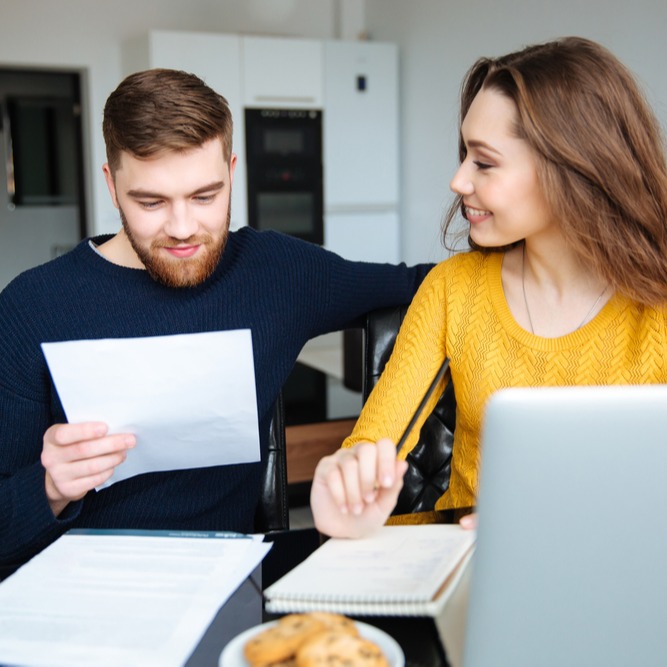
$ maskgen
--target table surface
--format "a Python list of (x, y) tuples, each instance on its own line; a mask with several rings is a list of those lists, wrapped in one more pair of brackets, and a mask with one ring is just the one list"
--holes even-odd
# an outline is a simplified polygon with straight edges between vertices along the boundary
[[(225, 645), (238, 634), (249, 628), (277, 617), (266, 613), (263, 609), (262, 589), (267, 587), (303, 560), (321, 544), (324, 538), (314, 529), (303, 529), (286, 531), (267, 535), (266, 539), (274, 543), (261, 565), (241, 586), (219, 611), (186, 664), (186, 667), (217, 667), (220, 655)], [(359, 617), (360, 621), (371, 624), (387, 632), (401, 645), (406, 657), (406, 667), (448, 667), (446, 656), (433, 620), (429, 618), (391, 617)], [(400, 516), (400, 523), (455, 523), (464, 515), (470, 513), (471, 508), (436, 511)]]

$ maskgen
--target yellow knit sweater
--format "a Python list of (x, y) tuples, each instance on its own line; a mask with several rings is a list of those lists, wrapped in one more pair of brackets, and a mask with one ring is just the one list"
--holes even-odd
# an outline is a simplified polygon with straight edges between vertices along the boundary
[[(456, 255), (433, 268), (416, 294), (397, 339), (394, 352), (383, 374), (368, 400), (352, 433), (342, 445), (347, 448), (361, 441), (375, 442), (382, 437), (398, 440), (445, 357), (449, 355), (457, 403), (457, 410), (450, 487), (437, 503), (436, 508), (464, 507), (475, 504), (480, 453), (480, 435), (484, 406), (490, 395), (498, 389), (513, 386), (593, 385), (667, 383), (667, 307), (653, 308), (639, 305), (619, 295), (613, 296), (596, 317), (583, 327), (560, 338), (541, 338), (526, 331), (515, 322), (504, 296), (501, 279), (502, 253), (483, 254), (472, 252)], [(441, 395), (437, 390), (400, 454), (404, 458), (416, 444), (421, 426)]]

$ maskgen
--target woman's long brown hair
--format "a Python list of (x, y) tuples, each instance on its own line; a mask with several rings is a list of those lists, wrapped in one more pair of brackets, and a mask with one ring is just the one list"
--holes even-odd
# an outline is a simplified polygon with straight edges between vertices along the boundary
[[(616, 290), (644, 304), (667, 303), (667, 168), (664, 143), (659, 124), (630, 72), (605, 47), (584, 38), (570, 37), (524, 49), (497, 59), (484, 58), (477, 61), (466, 75), (462, 86), (460, 118), (462, 122), (475, 96), (482, 88), (496, 90), (513, 101), (517, 110), (516, 135), (528, 142), (538, 157), (538, 178), (550, 209), (566, 237), (581, 259)], [(450, 228), (462, 205), (460, 196), (451, 206), (445, 220), (444, 233), (446, 246)], [(459, 137), (459, 157), (462, 162), (466, 155), (465, 145)], [(482, 250), (500, 250), (479, 248), (469, 240), (471, 248)]]

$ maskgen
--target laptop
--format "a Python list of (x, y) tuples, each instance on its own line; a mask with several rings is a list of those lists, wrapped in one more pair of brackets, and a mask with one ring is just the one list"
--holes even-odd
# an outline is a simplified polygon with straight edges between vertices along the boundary
[(478, 540), (472, 567), (463, 667), (647, 667), (667, 664), (667, 385), (507, 389), (490, 398), (485, 416), (478, 502)]

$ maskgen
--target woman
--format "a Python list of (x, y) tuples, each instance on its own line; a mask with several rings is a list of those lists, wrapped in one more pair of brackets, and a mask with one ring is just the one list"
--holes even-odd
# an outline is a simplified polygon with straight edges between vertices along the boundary
[[(332, 536), (361, 536), (385, 522), (398, 497), (407, 463), (397, 459), (394, 446), (446, 355), (449, 359), (458, 404), (450, 486), (435, 508), (463, 507), (475, 504), (482, 416), (485, 403), (493, 391), (512, 386), (667, 383), (667, 167), (659, 125), (629, 72), (612, 54), (598, 44), (581, 38), (567, 38), (525, 49), (497, 59), (480, 59), (468, 72), (461, 91), (460, 166), (450, 184), (457, 197), (446, 219), (445, 236), (459, 210), (467, 222), (470, 251), (455, 255), (435, 267), (423, 283), (406, 316), (392, 356), (343, 449), (319, 463), (314, 478), (310, 503), (318, 530)], [(421, 422), (400, 454), (402, 460), (416, 442)], [(428, 416), (438, 396), (423, 413)]]

